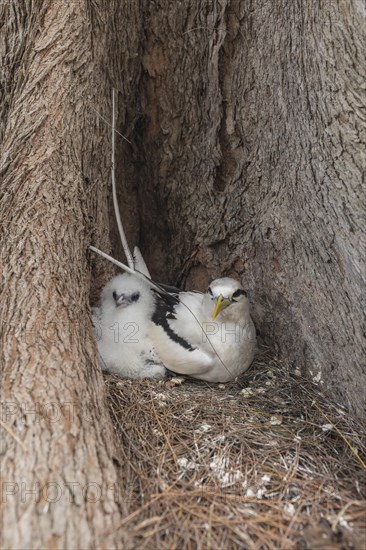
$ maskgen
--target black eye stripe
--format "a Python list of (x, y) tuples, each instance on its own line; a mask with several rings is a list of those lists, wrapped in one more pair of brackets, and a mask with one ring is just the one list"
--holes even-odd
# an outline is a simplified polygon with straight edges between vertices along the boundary
[(122, 293), (123, 294), (117, 294), (117, 292), (113, 290), (113, 295), (112, 293), (113, 298), (116, 303), (116, 305), (121, 305), (122, 303), (126, 304), (133, 303), (138, 301), (140, 297), (140, 292), (134, 292), (130, 295)]
[(232, 298), (237, 298), (242, 295), (247, 296), (247, 292), (245, 290), (241, 289), (238, 289), (233, 293)]

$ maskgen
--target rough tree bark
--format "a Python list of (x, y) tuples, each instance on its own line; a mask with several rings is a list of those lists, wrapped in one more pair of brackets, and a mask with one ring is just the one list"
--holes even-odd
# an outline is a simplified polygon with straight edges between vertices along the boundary
[[(108, 251), (109, 126), (111, 85), (119, 90), (119, 129), (130, 141), (120, 140), (118, 172), (121, 202), (130, 240), (140, 244), (157, 279), (203, 288), (211, 277), (226, 274), (238, 277), (252, 290), (255, 320), (264, 339), (285, 358), (318, 374), (332, 394), (359, 414), (364, 414), (366, 380), (363, 318), (365, 277), (361, 187), (365, 140), (365, 66), (365, 12), (362, 1), (332, 2), (208, 0), (197, 2), (86, 0), (20, 0), (0, 4), (0, 21), (4, 23), (0, 50), (3, 72), (0, 137), (2, 152), (2, 327), (1, 331), (2, 389), (2, 545), (9, 548), (114, 548), (127, 540), (118, 526), (123, 509), (123, 498), (114, 498), (118, 481), (118, 456), (104, 402), (104, 386), (97, 366), (88, 308), (89, 290), (94, 298), (111, 270), (101, 260), (87, 260), (86, 248), (90, 241)], [(120, 253), (112, 220), (111, 235), (115, 250)], [(90, 264), (94, 283), (90, 287)]]
[[(89, 307), (90, 273), (87, 257), (87, 245), (95, 240), (104, 248), (109, 249), (107, 195), (107, 185), (110, 180), (110, 130), (103, 120), (111, 117), (111, 85), (109, 72), (115, 59), (109, 53), (108, 37), (113, 24), (115, 6), (107, 0), (96, 2), (77, 2), (20, 0), (0, 3), (0, 19), (3, 24), (1, 51), (3, 75), (1, 126), (2, 169), (1, 174), (2, 283), (1, 288), (1, 367), (2, 371), (1, 410), (1, 548), (120, 548), (127, 540), (119, 525), (124, 509), (123, 498), (118, 489), (119, 468), (118, 451), (105, 403), (104, 383), (98, 365)], [(105, 278), (105, 262), (94, 265), (96, 278)]]
[(365, 193), (361, 191), (365, 172), (365, 89), (366, 13), (363, 2), (248, 1), (232, 0), (172, 3), (162, 0), (144, 3), (144, 45), (140, 85), (141, 113), (136, 122), (134, 139), (140, 141), (134, 171), (139, 184), (142, 248), (156, 277), (203, 289), (210, 278), (223, 274), (239, 277), (253, 293), (254, 318), (264, 340), (285, 359), (311, 372), (335, 398), (362, 416), (366, 412), (365, 324)]

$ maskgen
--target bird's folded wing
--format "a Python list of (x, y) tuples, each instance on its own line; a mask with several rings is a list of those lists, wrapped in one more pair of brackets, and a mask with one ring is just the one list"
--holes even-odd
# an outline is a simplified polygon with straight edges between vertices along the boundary
[(150, 336), (157, 352), (168, 369), (178, 373), (194, 376), (206, 373), (212, 368), (213, 360), (212, 354), (202, 343), (202, 328), (199, 321), (200, 313), (200, 306), (202, 299), (202, 293), (183, 292), (176, 295), (168, 295), (155, 292), (155, 308), (150, 329)]
[(152, 318), (153, 323), (162, 327), (169, 337), (178, 343), (179, 339), (181, 344), (184, 348), (188, 346), (201, 349), (201, 345), (204, 339), (203, 336), (201, 322), (201, 309), (202, 293), (198, 293), (181, 291), (177, 294), (161, 294), (154, 290), (155, 304), (155, 309)]
[(180, 374), (195, 375), (203, 374), (209, 371), (212, 367), (212, 357), (203, 350), (192, 346), (184, 339), (173, 331), (167, 332), (162, 326), (152, 323), (150, 331), (150, 337), (158, 354), (161, 358), (168, 369)]

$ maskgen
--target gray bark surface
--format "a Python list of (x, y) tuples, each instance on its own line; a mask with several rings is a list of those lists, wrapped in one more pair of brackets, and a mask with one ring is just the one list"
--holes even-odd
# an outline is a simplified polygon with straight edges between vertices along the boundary
[(240, 278), (252, 293), (254, 318), (264, 340), (277, 354), (321, 378), (322, 387), (358, 414), (366, 414), (365, 320), (365, 184), (366, 98), (365, 88), (366, 16), (363, 2), (230, 2), (172, 3), (162, 1), (144, 4), (143, 50), (141, 54), (143, 69), (140, 82), (141, 114), (136, 121), (134, 139), (139, 141), (134, 177), (138, 178), (141, 221), (140, 240), (149, 265), (157, 278), (183, 284), (189, 288), (205, 288), (210, 279), (224, 274)]
[[(1, 270), (1, 453), (1, 549), (112, 548), (121, 547), (127, 539), (123, 530), (118, 529), (124, 508), (123, 496), (119, 492), (119, 473), (118, 450), (106, 406), (104, 382), (97, 361), (96, 345), (90, 318), (89, 299), (91, 272), (87, 251), (90, 241), (97, 240), (103, 248), (109, 250), (107, 199), (107, 186), (110, 180), (110, 131), (100, 116), (110, 120), (111, 89), (107, 71), (109, 57), (106, 41), (111, 13), (108, 1), (92, 5), (88, 2), (25, 1), (2, 3), (0, 20), (7, 22), (1, 52), (4, 81), (1, 126), (1, 236), (2, 247)], [(92, 262), (96, 280), (106, 277), (106, 263)]]

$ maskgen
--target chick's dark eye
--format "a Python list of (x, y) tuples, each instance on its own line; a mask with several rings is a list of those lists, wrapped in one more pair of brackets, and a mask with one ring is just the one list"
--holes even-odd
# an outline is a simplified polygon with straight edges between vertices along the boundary
[(139, 297), (140, 297), (140, 293), (138, 292), (136, 292), (132, 294), (131, 297), (131, 301), (134, 302), (138, 301)]
[(114, 290), (112, 295), (114, 300), (117, 301), (117, 295), (116, 290), (115, 292)]
[(247, 292), (245, 290), (241, 289), (238, 289), (233, 293), (232, 298), (238, 298), (242, 295), (247, 296)]

